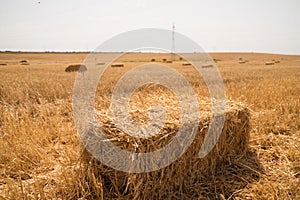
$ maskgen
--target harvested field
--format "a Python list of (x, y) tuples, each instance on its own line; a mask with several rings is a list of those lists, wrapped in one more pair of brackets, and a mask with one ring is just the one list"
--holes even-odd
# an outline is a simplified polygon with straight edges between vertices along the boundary
[[(214, 53), (210, 55), (216, 60), (223, 79), (228, 101), (226, 122), (221, 137), (213, 151), (206, 158), (200, 159), (197, 156), (211, 116), (207, 112), (210, 108), (209, 94), (201, 76), (198, 76), (192, 66), (181, 66), (185, 62), (177, 58), (171, 63), (164, 63), (181, 73), (192, 85), (198, 100), (201, 112), (200, 128), (192, 145), (181, 158), (167, 167), (153, 172), (139, 174), (120, 172), (103, 165), (93, 158), (82, 146), (75, 127), (72, 115), (72, 91), (76, 73), (64, 73), (66, 66), (76, 63), (82, 63), (87, 54), (41, 53), (0, 53), (0, 63), (8, 63), (1, 67), (0, 96), (0, 198), (9, 199), (109, 199), (155, 199), (159, 198), (170, 199), (300, 199), (300, 99), (300, 56), (247, 53)], [(179, 116), (180, 110), (172, 92), (150, 85), (138, 91), (132, 96), (130, 104), (131, 115), (136, 122), (142, 124), (148, 121), (148, 109), (156, 100), (166, 108), (166, 126), (156, 137), (139, 141), (122, 133), (111, 119), (109, 111), (111, 93), (117, 81), (124, 73), (138, 65), (154, 60), (161, 62), (170, 55), (151, 53), (143, 53), (138, 56), (133, 53), (120, 58), (116, 63), (124, 63), (124, 67), (109, 67), (99, 82), (95, 102), (98, 120), (107, 134), (112, 138), (120, 138), (115, 144), (126, 149), (134, 149), (143, 152), (153, 150), (169, 142), (180, 124)], [(281, 61), (271, 66), (264, 64), (272, 60)], [(20, 60), (28, 60), (31, 65), (21, 65)], [(239, 57), (249, 61), (243, 64), (238, 64)], [(137, 142), (138, 146), (134, 148), (128, 140)], [(165, 133), (169, 137), (159, 140)], [(149, 142), (158, 142), (153, 145)]]

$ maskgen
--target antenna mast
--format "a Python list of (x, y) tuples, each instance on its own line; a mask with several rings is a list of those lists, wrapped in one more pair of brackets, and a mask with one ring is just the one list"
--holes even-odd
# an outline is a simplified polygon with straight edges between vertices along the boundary
[(171, 61), (175, 61), (175, 26), (173, 22), (172, 29), (172, 42), (171, 57)]

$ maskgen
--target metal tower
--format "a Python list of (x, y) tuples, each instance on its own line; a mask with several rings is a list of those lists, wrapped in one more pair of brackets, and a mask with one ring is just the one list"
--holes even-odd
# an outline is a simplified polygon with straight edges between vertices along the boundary
[(172, 30), (172, 42), (171, 57), (171, 61), (175, 61), (175, 26), (173, 23)]

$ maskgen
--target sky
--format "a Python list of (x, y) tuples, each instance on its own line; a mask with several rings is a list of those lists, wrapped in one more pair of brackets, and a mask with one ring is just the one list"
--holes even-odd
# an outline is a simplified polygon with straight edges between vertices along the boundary
[(196, 42), (207, 52), (258, 52), (267, 53), (300, 54), (300, 0), (189, 0), (185, 1), (173, 0), (58, 0), (0, 0), (0, 51), (10, 50), (15, 51), (89, 51), (93, 50), (104, 42), (121, 33), (142, 28), (172, 29), (172, 24), (175, 24), (175, 30)]

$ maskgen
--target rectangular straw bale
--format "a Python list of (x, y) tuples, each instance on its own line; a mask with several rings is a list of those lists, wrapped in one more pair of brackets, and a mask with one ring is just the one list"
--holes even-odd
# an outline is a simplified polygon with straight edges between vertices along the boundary
[[(250, 114), (247, 107), (233, 102), (227, 102), (226, 115), (226, 121), (221, 135), (216, 145), (210, 153), (202, 159), (197, 156), (207, 131), (211, 117), (208, 111), (202, 113), (200, 118), (199, 129), (192, 144), (181, 157), (170, 165), (166, 167), (153, 172), (143, 173), (128, 173), (116, 170), (104, 165), (91, 156), (83, 146), (82, 164), (83, 162), (86, 179), (89, 183), (89, 189), (95, 197), (113, 198), (144, 199), (166, 199), (178, 197), (194, 198), (197, 193), (195, 185), (200, 184), (203, 177), (215, 175), (216, 171), (237, 160), (243, 158), (246, 152), (248, 147), (250, 124)], [(131, 139), (119, 130), (111, 119), (107, 117), (103, 117), (101, 124), (105, 133), (112, 138), (118, 137), (115, 144), (127, 150), (131, 149), (128, 143)], [(162, 148), (168, 141), (159, 142), (159, 138), (153, 138), (151, 142), (143, 141), (139, 143), (144, 149)], [(171, 137), (175, 135), (178, 127), (171, 123), (166, 123), (164, 130)], [(151, 146), (155, 142), (155, 147)]]

